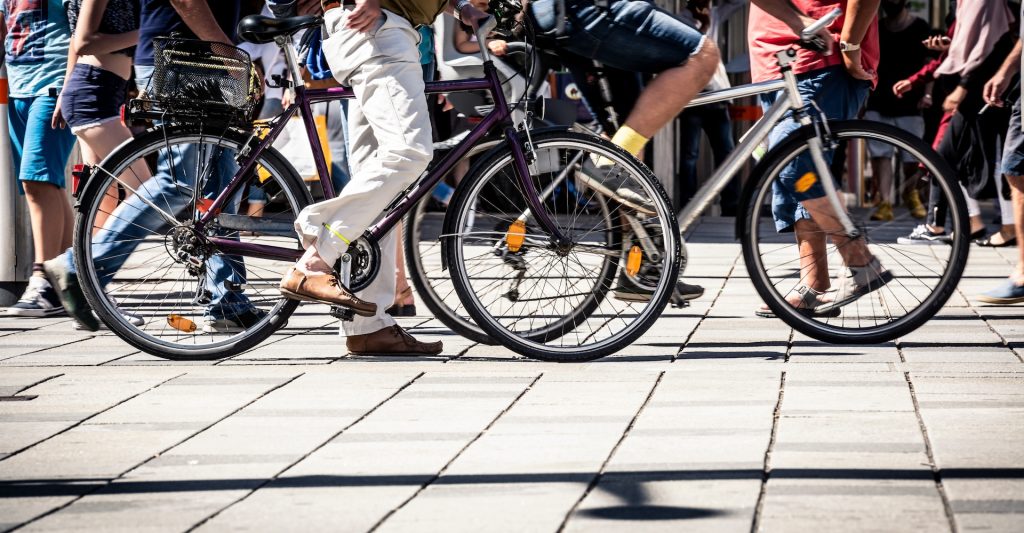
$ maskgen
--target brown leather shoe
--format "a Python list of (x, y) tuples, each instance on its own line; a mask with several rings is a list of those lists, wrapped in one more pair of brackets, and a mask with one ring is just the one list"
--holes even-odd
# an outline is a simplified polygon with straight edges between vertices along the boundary
[(369, 334), (349, 336), (347, 340), (347, 348), (352, 355), (371, 355), (384, 356), (407, 355), (436, 355), (442, 353), (443, 345), (440, 341), (426, 343), (417, 340), (399, 326), (395, 325)]
[(376, 315), (377, 307), (375, 303), (363, 301), (354, 295), (342, 285), (334, 274), (308, 276), (296, 269), (291, 269), (282, 280), (279, 287), (280, 292), (287, 298), (296, 300), (332, 304), (352, 309), (358, 315), (369, 317)]

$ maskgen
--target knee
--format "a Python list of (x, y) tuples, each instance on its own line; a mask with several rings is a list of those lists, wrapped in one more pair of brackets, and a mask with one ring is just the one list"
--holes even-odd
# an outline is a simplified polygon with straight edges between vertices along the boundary
[(1012, 188), (1018, 192), (1024, 192), (1024, 176), (1020, 176), (1006, 175), (1007, 180), (1009, 184)]
[(713, 40), (709, 38), (705, 38), (699, 51), (690, 58), (699, 68), (701, 74), (709, 81), (716, 71), (720, 62), (721, 55), (718, 47)]

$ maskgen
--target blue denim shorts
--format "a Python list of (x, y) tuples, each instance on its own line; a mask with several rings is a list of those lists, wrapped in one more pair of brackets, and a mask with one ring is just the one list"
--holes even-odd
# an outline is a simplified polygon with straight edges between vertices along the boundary
[[(828, 120), (846, 120), (856, 117), (866, 100), (871, 86), (870, 82), (852, 78), (841, 64), (798, 75), (798, 89), (805, 102), (815, 101)], [(779, 178), (773, 181), (773, 215), (778, 232), (790, 232), (798, 220), (812, 218), (799, 202), (825, 196), (824, 189), (819, 180), (803, 193), (796, 192), (795, 185), (798, 178), (813, 170), (813, 163), (809, 153), (805, 152), (795, 159), (781, 171)], [(767, 138), (771, 149), (800, 127), (789, 112), (773, 129)], [(766, 111), (780, 95), (781, 92), (761, 94), (761, 104)], [(831, 163), (833, 151), (825, 151), (826, 162)]]
[(79, 62), (74, 68), (63, 91), (61, 108), (64, 118), (73, 133), (120, 118), (120, 106), (125, 102), (128, 81), (110, 71)]
[(1022, 130), (1022, 98), (1018, 97), (1012, 108), (1011, 116), (1004, 146), (1003, 155), (1001, 164), (1003, 174), (1010, 176), (1024, 176), (1024, 130)]
[[(565, 37), (560, 46), (568, 51), (622, 70), (655, 74), (682, 64), (702, 47), (706, 37), (697, 30), (646, 0), (612, 0), (607, 10), (595, 7), (592, 0), (566, 0), (567, 11)], [(556, 25), (555, 0), (536, 0), (530, 3), (531, 13), (540, 29), (547, 32), (553, 31)]]

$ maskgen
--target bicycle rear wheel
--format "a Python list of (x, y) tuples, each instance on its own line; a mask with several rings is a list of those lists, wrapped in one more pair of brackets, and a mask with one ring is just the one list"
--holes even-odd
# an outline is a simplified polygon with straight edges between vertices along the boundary
[[(816, 134), (813, 128), (800, 129), (767, 154), (754, 170), (737, 221), (747, 268), (756, 290), (773, 313), (796, 330), (812, 338), (832, 343), (877, 343), (892, 340), (915, 330), (938, 312), (954, 292), (965, 267), (969, 245), (969, 224), (963, 192), (948, 164), (922, 140), (898, 128), (868, 121), (829, 122), (834, 144), (825, 147), (826, 157), (832, 160), (832, 174), (840, 183), (849, 183), (858, 178), (860, 169), (882, 173), (886, 167), (903, 176), (903, 186), (895, 188), (895, 199), (917, 196), (917, 183), (925, 178), (950, 209), (943, 223), (950, 238), (924, 245), (907, 237), (919, 222), (910, 211), (897, 207), (894, 214), (875, 217), (883, 220), (871, 220), (872, 211), (864, 208), (849, 208), (849, 216), (859, 229), (869, 252), (879, 263), (857, 271), (847, 270), (844, 260), (860, 246), (801, 222), (797, 229), (803, 248), (791, 234), (779, 233), (772, 213), (792, 213), (793, 207), (773, 199), (774, 194), (791, 188), (780, 181), (785, 172), (796, 177), (809, 170), (807, 140)], [(818, 291), (833, 290), (804, 300), (807, 286)], [(838, 187), (842, 198), (854, 197), (852, 191)], [(846, 284), (852, 273), (857, 283)], [(856, 256), (857, 264), (863, 264), (864, 256)], [(829, 301), (847, 302), (839, 307)], [(857, 290), (844, 289), (856, 285)]]
[(235, 355), (258, 344), (286, 322), (298, 303), (282, 297), (276, 287), (291, 261), (277, 260), (259, 254), (249, 257), (226, 255), (207, 239), (213, 237), (294, 250), (301, 249), (292, 225), (298, 212), (313, 200), (293, 167), (273, 149), (260, 153), (253, 171), (216, 219), (202, 231), (196, 231), (194, 223), (237, 171), (235, 156), (251, 138), (246, 132), (230, 130), (214, 136), (191, 127), (154, 128), (119, 148), (96, 167), (81, 197), (76, 220), (74, 252), (79, 282), (89, 303), (99, 319), (127, 343), (158, 357), (180, 360), (218, 359)]
[[(479, 163), (461, 185), (450, 207), (442, 237), (453, 284), (468, 313), (485, 332), (520, 355), (548, 361), (586, 361), (614, 353), (644, 333), (664, 309), (678, 276), (680, 245), (674, 213), (656, 178), (636, 159), (604, 139), (585, 134), (554, 132), (533, 135), (530, 171), (533, 184), (543, 199), (543, 205), (569, 242), (559, 243), (539, 226), (527, 207), (526, 192), (520, 190), (511, 150), (498, 151)], [(657, 276), (643, 279), (641, 273), (658, 272)]]

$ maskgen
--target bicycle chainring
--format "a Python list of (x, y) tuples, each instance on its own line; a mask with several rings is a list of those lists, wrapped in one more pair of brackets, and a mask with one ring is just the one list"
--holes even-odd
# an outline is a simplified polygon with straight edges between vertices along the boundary
[[(362, 237), (350, 244), (347, 252), (352, 258), (348, 288), (354, 293), (364, 290), (374, 281), (380, 270), (381, 255), (378, 243), (369, 241)], [(341, 259), (335, 265), (335, 271), (341, 272)]]

